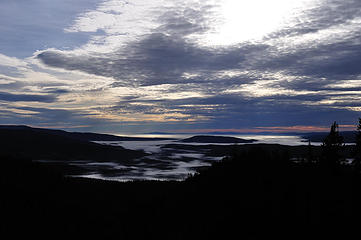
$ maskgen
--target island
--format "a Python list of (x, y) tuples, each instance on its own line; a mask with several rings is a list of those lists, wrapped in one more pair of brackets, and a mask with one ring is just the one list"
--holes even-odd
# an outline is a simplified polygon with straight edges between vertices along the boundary
[(199, 136), (195, 136), (188, 138), (180, 140), (180, 142), (191, 143), (253, 143), (257, 141), (258, 140), (250, 139), (243, 139), (235, 137), (220, 136), (200, 135)]

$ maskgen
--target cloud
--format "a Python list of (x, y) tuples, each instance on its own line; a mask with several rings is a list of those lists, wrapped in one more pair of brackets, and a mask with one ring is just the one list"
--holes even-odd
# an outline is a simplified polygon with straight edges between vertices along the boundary
[[(352, 124), (359, 114), (357, 112), (348, 110), (343, 106), (353, 106), (348, 102), (331, 105), (321, 102), (329, 96), (320, 96), (268, 97), (252, 98), (235, 94), (220, 94), (217, 96), (199, 97), (183, 99), (145, 100), (140, 99), (131, 101), (125, 100), (120, 102), (115, 106), (101, 110), (123, 115), (126, 114), (137, 116), (137, 114), (156, 114), (160, 116), (165, 113), (180, 114), (189, 118), (198, 119), (195, 121), (191, 121), (187, 123), (186, 119), (179, 119), (178, 124), (185, 129), (212, 128), (222, 127), (239, 129), (244, 128), (248, 128), (274, 126), (326, 126), (335, 120), (345, 124)], [(307, 102), (318, 102), (317, 105), (304, 104)]]
[(0, 53), (0, 64), (1, 66), (14, 67), (26, 67), (27, 65), (27, 63), (26, 62), (14, 57), (10, 57)]
[[(114, 78), (119, 81), (119, 84), (130, 85), (151, 85), (206, 82), (216, 78), (216, 76), (221, 71), (243, 70), (241, 64), (246, 61), (248, 55), (263, 51), (268, 46), (262, 45), (248, 45), (240, 47), (227, 49), (221, 49), (217, 51), (200, 48), (193, 44), (187, 42), (183, 39), (159, 33), (154, 33), (122, 50), (111, 54), (93, 55), (82, 55), (78, 56), (65, 52), (52, 50), (41, 52), (37, 56), (43, 63), (49, 66), (71, 70), (79, 70), (91, 74)], [(189, 72), (198, 75), (193, 78), (185, 78), (183, 75)], [(245, 77), (249, 79), (253, 77), (249, 76)]]
[(1, 21), (0, 31), (1, 53), (10, 56), (22, 58), (29, 57), (36, 51), (40, 49), (45, 49), (49, 47), (60, 48), (79, 46), (86, 43), (90, 37), (86, 34), (75, 34), (69, 33), (64, 36), (64, 29), (72, 23), (74, 16), (90, 8), (94, 8), (99, 1), (97, 0), (80, 0), (76, 1), (68, 0), (59, 0), (45, 1), (41, 0), (23, 1), (16, 1), (2, 0), (0, 4), (0, 23)]
[(54, 102), (56, 101), (56, 97), (52, 95), (42, 95), (22, 94), (15, 94), (3, 92), (0, 92), (0, 101), (17, 102), (40, 102), (49, 103)]
[[(0, 98), (21, 101), (35, 100), (49, 104), (49, 109), (89, 109), (84, 112), (86, 126), (91, 121), (86, 118), (93, 118), (95, 122), (125, 122), (129, 124), (149, 124), (175, 122), (190, 127), (226, 127), (313, 125), (319, 125), (330, 119), (348, 122), (359, 114), (361, 107), (359, 103), (361, 70), (359, 66), (361, 59), (361, 2), (356, 0), (325, 0), (309, 1), (284, 24), (259, 39), (248, 39), (243, 36), (236, 36), (241, 42), (228, 41), (219, 45), (212, 45), (212, 37), (220, 33), (223, 19), (221, 11), (223, 2), (205, 1), (136, 1), (107, 0), (81, 13), (69, 25), (59, 24), (70, 37), (85, 34), (89, 42), (78, 41), (70, 50), (55, 46), (35, 52), (33, 60), (40, 61), (39, 70), (48, 74), (23, 75), (33, 82), (38, 81), (34, 87), (22, 80), (21, 90), (30, 89), (29, 95), (22, 95), (13, 91), (16, 86), (7, 80), (0, 84), (9, 88), (11, 93), (0, 92)], [(0, 62), (7, 62), (6, 66), (15, 65), (22, 68), (22, 60), (0, 55)], [(234, 24), (234, 34), (242, 34), (241, 30)], [(27, 62), (26, 68), (35, 68)], [(10, 75), (10, 69), (5, 75)]]
[[(92, 74), (113, 78), (117, 80), (119, 85), (147, 85), (206, 82), (215, 78), (217, 72), (228, 70), (249, 71), (250, 75), (259, 74), (266, 71), (275, 72), (283, 71), (289, 75), (302, 77), (308, 81), (310, 77), (315, 78), (327, 78), (331, 81), (354, 78), (361, 74), (357, 63), (361, 59), (360, 44), (357, 40), (361, 37), (361, 29), (357, 29), (358, 1), (353, 1), (347, 3), (339, 1), (328, 1), (313, 9), (307, 11), (303, 14), (308, 24), (300, 23), (290, 31), (280, 30), (279, 34), (275, 33), (269, 41), (254, 43), (244, 43), (228, 47), (210, 48), (200, 46), (195, 42), (191, 42), (186, 36), (192, 34), (205, 32), (210, 29), (206, 24), (208, 10), (214, 7), (208, 5), (184, 8), (180, 10), (172, 10), (167, 13), (162, 13), (156, 21), (158, 25), (133, 41), (121, 46), (115, 52), (98, 54), (94, 53), (86, 54), (79, 54), (66, 51), (59, 51), (51, 50), (42, 52), (36, 57), (49, 66), (71, 70), (77, 70)], [(332, 34), (326, 41), (308, 46), (302, 46), (308, 42), (310, 37), (321, 37)], [(334, 34), (348, 26), (354, 26), (348, 31), (343, 31), (344, 40)], [(188, 72), (197, 73), (198, 77), (185, 79), (181, 76)], [(106, 29), (110, 31), (113, 21), (105, 27), (100, 25), (97, 29)], [(294, 38), (300, 42), (294, 46), (288, 42)], [(92, 17), (87, 15), (82, 17), (80, 21)], [(155, 8), (152, 2), (147, 8)], [(108, 12), (112, 9), (103, 7)], [(225, 80), (220, 78), (219, 82)]]

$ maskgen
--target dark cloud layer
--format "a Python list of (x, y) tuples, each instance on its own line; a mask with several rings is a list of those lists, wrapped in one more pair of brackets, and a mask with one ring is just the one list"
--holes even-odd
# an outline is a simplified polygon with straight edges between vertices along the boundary
[(56, 101), (56, 97), (52, 95), (42, 95), (22, 94), (15, 94), (4, 92), (0, 92), (0, 101), (17, 102), (21, 101), (28, 102), (40, 102), (49, 103), (54, 102)]
[[(191, 82), (195, 83), (208, 81), (212, 78), (211, 74), (218, 71), (227, 70), (242, 69), (241, 63), (247, 60), (247, 55), (256, 53), (264, 50), (268, 46), (262, 45), (253, 46), (252, 45), (227, 49), (222, 49), (215, 51), (208, 49), (199, 48), (193, 44), (188, 43), (183, 39), (165, 35), (160, 33), (156, 33), (148, 36), (143, 40), (132, 45), (118, 53), (113, 53), (106, 56), (75, 56), (67, 55), (61, 52), (53, 51), (48, 51), (41, 53), (37, 56), (43, 63), (53, 67), (63, 68), (69, 70), (78, 70), (97, 75), (102, 76), (115, 78), (125, 85), (149, 85), (187, 83)], [(201, 74), (201, 78), (194, 78), (189, 80), (182, 78), (183, 74), (188, 72)]]
[[(342, 107), (353, 105), (348, 102), (331, 107), (327, 104), (314, 106), (305, 104), (301, 104), (305, 101), (318, 101), (327, 97), (317, 96), (303, 96), (287, 97), (289, 96), (250, 98), (244, 97), (234, 94), (229, 94), (203, 98), (194, 98), (174, 100), (154, 100), (138, 101), (138, 103), (144, 103), (144, 105), (132, 105), (125, 101), (119, 103), (119, 106), (106, 110), (111, 112), (122, 111), (151, 114), (160, 113), (158, 109), (163, 109), (167, 113), (180, 113), (187, 114), (191, 116), (202, 116), (207, 118), (207, 120), (192, 124), (194, 128), (198, 128), (202, 126), (208, 128), (219, 128), (220, 125), (224, 128), (249, 128), (263, 126), (283, 126), (306, 125), (325, 125), (330, 124), (334, 121), (339, 121), (352, 124), (359, 115), (357, 112), (347, 110)], [(349, 122), (344, 120), (349, 118)], [(155, 105), (148, 105), (150, 103)]]

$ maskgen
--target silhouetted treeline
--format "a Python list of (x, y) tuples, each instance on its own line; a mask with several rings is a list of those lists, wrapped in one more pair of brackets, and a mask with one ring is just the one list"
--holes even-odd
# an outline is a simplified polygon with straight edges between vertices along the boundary
[(1, 175), (2, 195), (1, 202), (2, 232), (14, 235), (26, 233), (27, 236), (47, 237), (54, 234), (58, 237), (97, 237), (103, 239), (115, 238), (120, 239), (263, 239), (276, 237), (280, 239), (325, 239), (329, 237), (337, 237), (341, 239), (350, 239), (351, 233), (359, 236), (361, 188), (360, 176), (352, 165), (337, 165), (332, 171), (317, 162), (298, 163), (290, 160), (288, 151), (274, 151), (256, 146), (243, 152), (235, 148), (232, 155), (182, 182), (135, 182), (121, 183), (84, 179), (65, 178), (61, 176), (61, 170), (27, 160), (12, 159), (3, 155), (1, 159)]

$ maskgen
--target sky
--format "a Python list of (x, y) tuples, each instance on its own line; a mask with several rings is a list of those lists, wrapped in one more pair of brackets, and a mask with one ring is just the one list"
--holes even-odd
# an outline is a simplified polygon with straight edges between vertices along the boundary
[(22, 124), (37, 127), (64, 129), (72, 131), (87, 131), (113, 133), (184, 132), (229, 131), (239, 132), (286, 131), (318, 131), (327, 130), (334, 120), (344, 129), (353, 129), (361, 116), (361, 0), (355, 0), (191, 0), (31, 0), (0, 0), (0, 124)]

